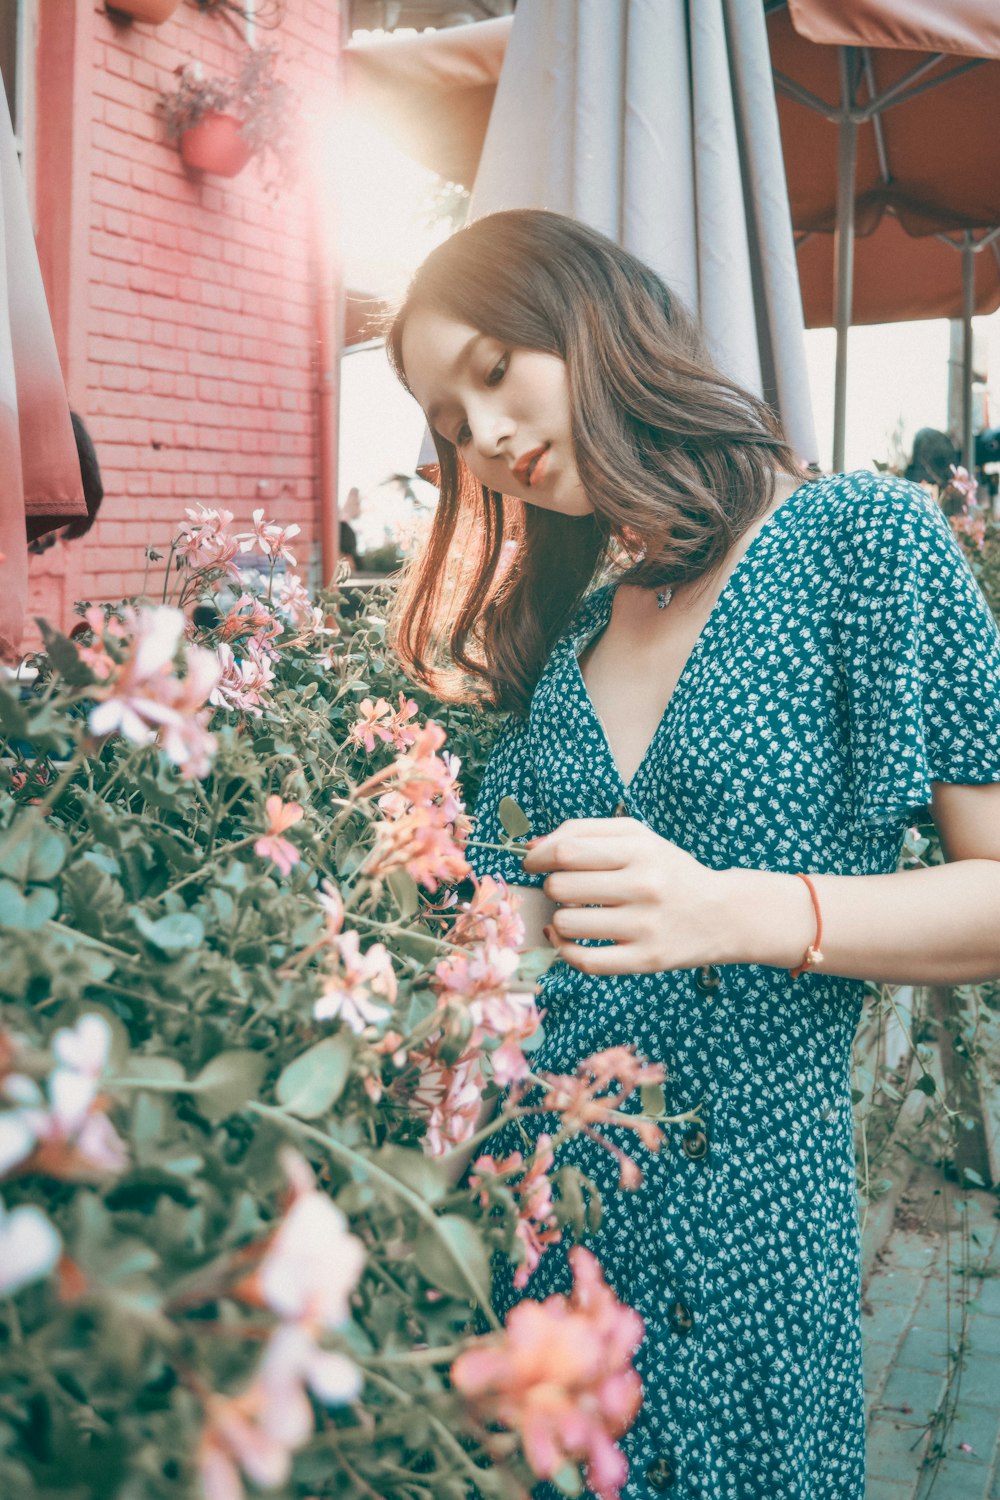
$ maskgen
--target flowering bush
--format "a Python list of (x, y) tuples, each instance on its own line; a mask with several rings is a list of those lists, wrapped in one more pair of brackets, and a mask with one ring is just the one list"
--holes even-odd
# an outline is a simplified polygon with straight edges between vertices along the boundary
[[(601, 1132), (607, 1124), (630, 1127), (640, 1152), (659, 1146), (658, 1119), (621, 1107), (663, 1071), (622, 1048), (586, 1060), (571, 1078), (531, 1071), (540, 1031), (535, 986), (543, 955), (519, 953), (524, 933), (512, 896), (499, 882), (469, 880), (459, 757), (473, 786), (484, 732), (479, 716), (410, 696), (387, 656), (378, 596), (364, 612), (337, 591), (312, 600), (292, 568), (294, 533), (255, 514), (252, 535), (234, 534), (230, 514), (196, 508), (173, 539), (160, 598), (82, 611), (72, 639), (48, 631), (33, 681), (0, 685), (6, 792), (0, 804), (0, 1263), (2, 1374), (0, 1493), (12, 1500), (70, 1490), (75, 1500), (237, 1500), (249, 1484), (297, 1496), (522, 1497), (540, 1475), (576, 1495), (582, 1466), (599, 1496), (615, 1497), (627, 1471), (615, 1442), (635, 1415), (640, 1389), (630, 1361), (642, 1324), (615, 1300), (591, 1255), (575, 1248), (573, 1295), (530, 1304), (502, 1330), (489, 1304), (491, 1255), (510, 1254), (522, 1288), (551, 1244), (593, 1228), (598, 1199), (572, 1165), (550, 1176), (562, 1142), (584, 1129), (616, 1153), (624, 1186), (636, 1184), (642, 1167)], [(478, 1155), (461, 1185), (453, 1152), (486, 1144), (499, 1121), (544, 1108), (560, 1125), (528, 1158)], [(245, 588), (236, 561), (247, 546), (269, 560), (266, 589)], [(509, 1086), (497, 1121), (478, 1129), (480, 1106), (500, 1085)]]

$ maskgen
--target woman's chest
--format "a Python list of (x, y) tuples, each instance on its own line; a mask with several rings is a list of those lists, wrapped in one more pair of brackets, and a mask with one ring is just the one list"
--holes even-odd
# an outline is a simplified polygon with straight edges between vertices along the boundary
[(821, 595), (777, 589), (748, 594), (716, 615), (694, 640), (691, 632), (659, 640), (659, 650), (582, 651), (583, 642), (569, 643), (539, 684), (532, 710), (531, 751), (547, 814), (553, 826), (567, 817), (608, 816), (621, 801), (671, 838), (698, 824), (707, 835), (735, 818), (769, 819), (776, 803), (788, 818), (802, 820), (841, 785), (847, 762), (849, 723), (836, 631)]

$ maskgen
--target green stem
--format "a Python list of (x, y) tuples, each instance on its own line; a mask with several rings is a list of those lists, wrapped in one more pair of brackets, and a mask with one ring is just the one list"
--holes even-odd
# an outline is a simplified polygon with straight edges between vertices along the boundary
[(363, 1176), (368, 1176), (409, 1206), (429, 1229), (438, 1237), (443, 1248), (493, 1327), (498, 1330), (501, 1325), (484, 1290), (477, 1285), (468, 1268), (440, 1233), (437, 1216), (421, 1197), (370, 1159), (337, 1141), (283, 1109), (251, 1101), (247, 1106), (248, 1111), (293, 1131), (319, 1144), (334, 1158)]

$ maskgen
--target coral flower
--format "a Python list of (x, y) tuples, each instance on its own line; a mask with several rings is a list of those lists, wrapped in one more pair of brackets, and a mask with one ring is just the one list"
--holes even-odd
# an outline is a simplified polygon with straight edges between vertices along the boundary
[(587, 1249), (577, 1245), (567, 1252), (575, 1281), (569, 1298), (557, 1293), (540, 1302), (523, 1300), (510, 1312), (504, 1331), (480, 1339), (456, 1358), (451, 1371), (452, 1384), (466, 1396), (484, 1420), (498, 1422), (519, 1435), (527, 1461), (538, 1478), (551, 1479), (567, 1464), (584, 1464), (587, 1484), (599, 1500), (617, 1500), (629, 1474), (627, 1461), (615, 1443), (633, 1421), (642, 1402), (642, 1383), (631, 1364), (645, 1327), (637, 1312), (619, 1303), (604, 1281), (599, 1263)]
[(265, 835), (255, 842), (254, 851), (258, 856), (271, 860), (283, 875), (287, 875), (300, 859), (300, 851), (282, 835), (303, 818), (304, 810), (300, 804), (293, 802), (285, 803), (278, 795), (271, 795), (266, 799), (265, 808), (268, 820), (268, 827)]

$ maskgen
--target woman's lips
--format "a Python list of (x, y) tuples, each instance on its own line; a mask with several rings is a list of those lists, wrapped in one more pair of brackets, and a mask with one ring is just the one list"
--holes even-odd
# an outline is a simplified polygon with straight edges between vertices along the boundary
[(520, 476), (527, 487), (535, 487), (544, 478), (550, 445), (546, 444), (543, 448), (536, 450), (535, 456), (529, 459), (528, 464), (521, 469)]

